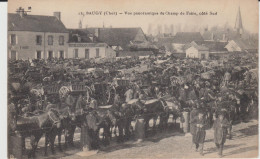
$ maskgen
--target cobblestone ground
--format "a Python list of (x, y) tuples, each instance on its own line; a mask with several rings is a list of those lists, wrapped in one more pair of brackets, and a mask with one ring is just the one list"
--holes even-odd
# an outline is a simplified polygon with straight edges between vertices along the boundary
[[(103, 147), (98, 151), (88, 151), (84, 152), (80, 151), (76, 148), (68, 150), (62, 153), (58, 153), (55, 155), (51, 155), (46, 158), (50, 158), (80, 159), (87, 158), (91, 159), (110, 158), (116, 159), (129, 158), (218, 158), (217, 150), (213, 142), (213, 129), (207, 130), (206, 139), (204, 147), (204, 156), (202, 156), (192, 148), (191, 140), (191, 136), (189, 133), (185, 134), (179, 132), (171, 129), (166, 132), (161, 133), (159, 132), (155, 135), (153, 135), (141, 143), (137, 143), (134, 141), (129, 141), (122, 144), (116, 144), (114, 141), (109, 147)], [(227, 140), (224, 147), (223, 158), (233, 158), (258, 157), (258, 120), (252, 120), (246, 123), (240, 123), (233, 126), (233, 140)], [(75, 138), (78, 140), (80, 135), (76, 134)], [(37, 157), (42, 158), (42, 155)]]

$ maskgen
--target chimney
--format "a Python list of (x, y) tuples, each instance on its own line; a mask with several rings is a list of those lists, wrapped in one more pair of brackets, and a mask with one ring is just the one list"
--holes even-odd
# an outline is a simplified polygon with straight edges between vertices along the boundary
[(77, 36), (78, 42), (81, 42), (81, 38), (78, 34)]
[(20, 15), (21, 19), (22, 18), (25, 16), (25, 12), (23, 8), (21, 7), (19, 7), (16, 12)]
[(61, 19), (61, 12), (54, 12), (53, 15), (54, 16), (60, 21)]
[(212, 32), (211, 36), (211, 40), (214, 41), (214, 34)]
[(97, 37), (99, 37), (100, 31), (100, 29), (99, 28), (95, 28), (95, 34), (93, 34)]
[(82, 29), (82, 21), (80, 19), (79, 24), (79, 29)]
[(225, 41), (226, 39), (226, 34), (223, 34), (223, 39), (221, 40)]

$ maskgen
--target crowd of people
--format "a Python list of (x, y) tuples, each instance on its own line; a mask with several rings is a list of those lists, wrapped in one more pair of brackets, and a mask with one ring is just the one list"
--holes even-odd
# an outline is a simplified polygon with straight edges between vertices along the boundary
[[(96, 63), (94, 60), (66, 59), (61, 60), (55, 59), (48, 61), (40, 60), (10, 61), (8, 66), (9, 70), (8, 93), (9, 104), (14, 106), (17, 115), (24, 116), (37, 115), (37, 112), (49, 110), (55, 104), (61, 109), (69, 107), (73, 113), (79, 113), (83, 110), (91, 111), (97, 110), (100, 105), (100, 93), (97, 98), (97, 91), (105, 94), (107, 89), (112, 86), (114, 79), (119, 79), (128, 81), (125, 85), (115, 84), (115, 93), (108, 98), (106, 104), (112, 104), (112, 110), (118, 113), (114, 116), (122, 116), (121, 107), (125, 108), (129, 101), (136, 99), (140, 101), (145, 101), (151, 99), (161, 99), (164, 101), (174, 103), (176, 109), (181, 112), (186, 111), (190, 112), (190, 130), (197, 149), (203, 154), (203, 145), (206, 133), (205, 132), (206, 127), (213, 127), (215, 131), (215, 142), (221, 156), (227, 130), (232, 138), (230, 131), (235, 121), (243, 121), (247, 120), (251, 117), (257, 117), (258, 107), (258, 79), (256, 55), (252, 54), (232, 54), (232, 55), (206, 60), (181, 58), (173, 56), (150, 57), (142, 59), (136, 58), (126, 58), (111, 62)], [(73, 92), (72, 90), (66, 90), (67, 87), (76, 83), (81, 83), (91, 89), (84, 89)], [(93, 83), (104, 83), (105, 93), (95, 89)], [(86, 73), (89, 68), (100, 68), (99, 72), (90, 72)], [(61, 90), (62, 86), (66, 86), (64, 89), (65, 93)], [(73, 144), (73, 134), (70, 139)], [(50, 91), (55, 88), (57, 90)]]

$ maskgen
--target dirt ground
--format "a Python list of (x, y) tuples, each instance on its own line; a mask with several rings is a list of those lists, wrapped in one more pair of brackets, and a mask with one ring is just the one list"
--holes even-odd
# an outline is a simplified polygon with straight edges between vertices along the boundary
[[(137, 143), (133, 140), (119, 144), (114, 141), (107, 147), (103, 147), (98, 151), (79, 151), (79, 133), (75, 133), (75, 142), (76, 148), (70, 148), (63, 152), (58, 152), (57, 147), (56, 149), (57, 151), (55, 155), (51, 155), (50, 151), (48, 157), (42, 157), (43, 149), (39, 148), (37, 151), (37, 158), (50, 158), (79, 159), (87, 158), (92, 159), (107, 158), (111, 159), (134, 158), (218, 158), (217, 150), (213, 141), (213, 129), (206, 130), (206, 140), (204, 146), (204, 156), (200, 156), (199, 152), (195, 152), (194, 146), (192, 147), (191, 141), (191, 137), (190, 133), (184, 134), (179, 130), (171, 126), (167, 131), (154, 133), (151, 133), (147, 139), (141, 143)], [(231, 140), (227, 139), (227, 140), (224, 146), (223, 158), (246, 158), (250, 157), (253, 158), (258, 156), (258, 120), (252, 120), (246, 123), (239, 123), (233, 126), (233, 139)], [(39, 147), (43, 147), (43, 142), (39, 143)]]

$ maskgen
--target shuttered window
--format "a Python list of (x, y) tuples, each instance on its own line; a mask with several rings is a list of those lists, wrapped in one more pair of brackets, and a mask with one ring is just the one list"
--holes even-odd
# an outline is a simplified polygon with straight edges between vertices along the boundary
[(74, 49), (74, 58), (78, 58), (78, 49)]
[(11, 45), (16, 45), (16, 35), (15, 34), (11, 34)]
[(40, 35), (36, 35), (36, 45), (41, 45), (42, 43), (42, 36)]
[(59, 45), (64, 45), (64, 36), (59, 36)]
[(54, 36), (50, 35), (48, 37), (48, 45), (53, 45), (53, 37)]
[(96, 48), (96, 57), (99, 57), (99, 48)]

